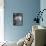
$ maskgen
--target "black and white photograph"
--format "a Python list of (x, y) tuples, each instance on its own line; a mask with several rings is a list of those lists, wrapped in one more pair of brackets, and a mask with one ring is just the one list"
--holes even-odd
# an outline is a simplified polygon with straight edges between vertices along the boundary
[(16, 26), (22, 26), (23, 24), (23, 14), (21, 13), (13, 13), (13, 25)]

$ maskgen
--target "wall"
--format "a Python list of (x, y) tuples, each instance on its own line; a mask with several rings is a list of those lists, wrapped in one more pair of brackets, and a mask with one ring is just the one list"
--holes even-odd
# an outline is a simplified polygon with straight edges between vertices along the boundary
[[(39, 11), (40, 7), (40, 0), (4, 0), (4, 6), (5, 4), (4, 9), (4, 27), (5, 25), (4, 29), (5, 27), (4, 31), (5, 35), (4, 33), (5, 37), (5, 40), (10, 41), (17, 41), (21, 38), (23, 37), (31, 30), (32, 26), (32, 22), (34, 18), (35, 16), (36, 18), (36, 14), (35, 13)], [(18, 13), (16, 12), (23, 13), (23, 26), (13, 26), (13, 12)]]
[[(41, 20), (40, 25), (46, 26), (46, 10), (43, 12), (42, 18), (43, 16), (43, 23)], [(46, 0), (41, 0), (40, 3), (40, 7), (41, 11), (44, 9), (46, 9), (46, 4)]]
[(4, 0), (0, 0), (0, 42), (3, 42), (4, 40)]

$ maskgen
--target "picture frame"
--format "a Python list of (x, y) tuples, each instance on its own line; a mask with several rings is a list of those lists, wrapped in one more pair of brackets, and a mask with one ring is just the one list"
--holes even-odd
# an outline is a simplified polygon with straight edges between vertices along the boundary
[(16, 26), (22, 26), (23, 24), (23, 13), (13, 13), (13, 25)]

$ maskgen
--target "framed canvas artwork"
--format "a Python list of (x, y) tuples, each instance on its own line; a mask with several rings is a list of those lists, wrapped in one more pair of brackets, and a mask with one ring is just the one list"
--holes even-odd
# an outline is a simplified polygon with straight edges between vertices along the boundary
[(13, 25), (16, 26), (22, 26), (23, 24), (23, 13), (13, 13)]

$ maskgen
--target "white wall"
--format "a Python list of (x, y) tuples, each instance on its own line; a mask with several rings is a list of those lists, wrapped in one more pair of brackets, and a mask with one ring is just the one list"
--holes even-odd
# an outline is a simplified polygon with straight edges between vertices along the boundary
[(0, 0), (0, 42), (4, 41), (4, 0)]

